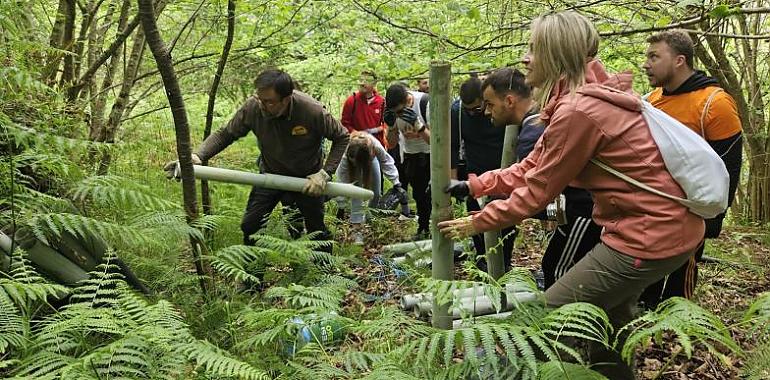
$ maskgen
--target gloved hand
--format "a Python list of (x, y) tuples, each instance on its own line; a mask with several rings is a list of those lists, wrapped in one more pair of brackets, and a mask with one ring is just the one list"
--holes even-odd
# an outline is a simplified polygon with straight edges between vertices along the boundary
[(405, 192), (405, 191), (401, 185), (400, 183), (397, 183), (393, 185), (393, 189), (400, 194), (406, 193)]
[(410, 108), (406, 108), (404, 109), (403, 109), (398, 117), (409, 124), (414, 125), (416, 122), (418, 118), (416, 113)]
[(444, 190), (444, 192), (448, 193), (454, 197), (460, 200), (464, 199), (465, 197), (470, 195), (470, 190), (467, 181), (462, 181), (451, 179), (450, 182)]
[(328, 182), (331, 178), (326, 172), (322, 169), (317, 172), (309, 176), (307, 176), (308, 180), (307, 184), (303, 187), (303, 193), (313, 196), (321, 196)]
[[(181, 177), (181, 171), (178, 159), (170, 162), (164, 165), (163, 169), (166, 173), (166, 179), (175, 179), (179, 180)], [(202, 161), (196, 153), (192, 153), (191, 157), (193, 165), (201, 165)]]
[(383, 128), (381, 126), (377, 126), (379, 127), (371, 128), (370, 128), (365, 131), (372, 135), (382, 132)]
[(384, 111), (383, 116), (383, 120), (389, 127), (393, 127), (395, 124), (397, 117), (397, 116), (396, 112), (391, 109), (388, 109)]
[(461, 218), (439, 222), (437, 225), (441, 233), (445, 235), (448, 238), (457, 240), (461, 240), (467, 237), (477, 235), (480, 231), (476, 230), (472, 223), (472, 216), (467, 216)]

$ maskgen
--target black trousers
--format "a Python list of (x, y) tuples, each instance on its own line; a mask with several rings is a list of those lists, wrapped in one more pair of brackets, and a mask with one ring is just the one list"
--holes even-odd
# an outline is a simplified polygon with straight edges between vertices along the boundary
[(308, 232), (323, 231), (316, 240), (329, 240), (331, 236), (324, 222), (324, 198), (309, 196), (301, 193), (253, 187), (250, 193), (244, 215), (241, 224), (245, 245), (254, 245), (254, 240), (250, 237), (261, 229), (265, 224), (269, 215), (280, 201), (286, 210), (297, 210), (289, 220), (289, 230), (293, 238), (297, 238), (301, 233), (301, 220), (304, 220), (304, 226)]
[(403, 170), (403, 177), (399, 177), (405, 189), (407, 185), (412, 185), (412, 195), (417, 207), (418, 223), (418, 232), (429, 231), (431, 208), (432, 210), (430, 193), (426, 192), (430, 178), (430, 153), (404, 153)]
[(580, 217), (567, 217), (568, 223), (557, 227), (550, 239), (542, 261), (542, 268), (544, 276), (544, 284), (546, 290), (551, 286), (600, 242), (601, 227), (593, 222), (592, 218)]
[[(506, 272), (510, 271), (512, 255), (514, 244), (518, 231), (515, 227), (501, 229), (500, 234), (502, 241), (502, 250), (504, 256), (505, 270)], [(477, 255), (486, 255), (486, 250), (485, 243), (483, 234), (473, 235), (472, 238)], [(470, 197), (466, 197), (466, 208), (468, 212), (477, 211), (481, 209), (480, 205), (477, 199)], [(484, 257), (480, 257), (476, 265), (481, 269), (486, 269), (486, 262)]]

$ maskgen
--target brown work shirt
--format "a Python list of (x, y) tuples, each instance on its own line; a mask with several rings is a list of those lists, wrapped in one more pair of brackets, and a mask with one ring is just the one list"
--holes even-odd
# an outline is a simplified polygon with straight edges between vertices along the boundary
[[(334, 173), (346, 149), (349, 138), (347, 130), (325, 110), (322, 104), (302, 92), (294, 91), (286, 115), (274, 117), (263, 112), (258, 98), (254, 96), (250, 97), (225, 126), (221, 128), (206, 139), (199, 148), (197, 153), (202, 160), (209, 159), (240, 138), (251, 132), (255, 134), (261, 154), (260, 169), (265, 173), (277, 174), (298, 177), (305, 177), (316, 172), (322, 168), (329, 174)], [(332, 144), (328, 157), (323, 163), (323, 138), (331, 140)]]

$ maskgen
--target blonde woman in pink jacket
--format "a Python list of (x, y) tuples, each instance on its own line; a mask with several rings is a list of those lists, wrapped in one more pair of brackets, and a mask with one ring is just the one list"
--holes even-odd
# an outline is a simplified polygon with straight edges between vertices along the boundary
[[(641, 114), (640, 97), (632, 91), (632, 73), (609, 75), (599, 61), (591, 59), (599, 39), (596, 29), (586, 18), (574, 12), (562, 12), (537, 18), (531, 26), (530, 49), (523, 62), (527, 69), (526, 83), (540, 90), (541, 118), (546, 126), (544, 133), (529, 156), (520, 163), (461, 182), (453, 181), (446, 190), (452, 194), (479, 197), (492, 194), (508, 194), (509, 198), (492, 202), (476, 215), (439, 223), (440, 231), (450, 237), (463, 237), (516, 224), (543, 209), (568, 185), (589, 190), (595, 201), (592, 219), (603, 228), (600, 243), (552, 286), (545, 294), (547, 305), (556, 307), (573, 302), (589, 302), (604, 309), (615, 326), (621, 326), (632, 319), (637, 299), (643, 290), (686, 262), (701, 242), (704, 229), (704, 220), (678, 203), (629, 184), (591, 163), (590, 159), (596, 159), (649, 186), (678, 197), (686, 196), (666, 169), (660, 153)], [(633, 370), (613, 351), (594, 350), (590, 354), (592, 363), (606, 362), (594, 368), (612, 379), (634, 379)]]

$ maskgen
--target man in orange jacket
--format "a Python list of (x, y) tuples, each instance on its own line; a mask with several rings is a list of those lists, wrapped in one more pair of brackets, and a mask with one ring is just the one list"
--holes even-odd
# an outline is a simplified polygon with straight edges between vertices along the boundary
[[(655, 34), (648, 38), (647, 58), (643, 66), (651, 85), (657, 88), (646, 99), (652, 104), (676, 119), (703, 137), (723, 160), (730, 176), (728, 205), (732, 204), (739, 180), (742, 158), (742, 128), (735, 102), (731, 96), (721, 88), (716, 80), (693, 68), (693, 41), (687, 32), (680, 30), (671, 30)], [(663, 300), (675, 296), (691, 298), (697, 279), (697, 268), (696, 261), (703, 255), (703, 243), (693, 258), (680, 268), (659, 282), (646, 289), (640, 299), (648, 308), (654, 308)], [(715, 238), (719, 236), (725, 213), (706, 221), (705, 238)]]

